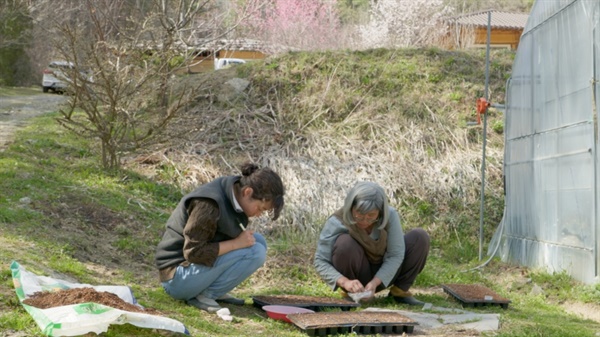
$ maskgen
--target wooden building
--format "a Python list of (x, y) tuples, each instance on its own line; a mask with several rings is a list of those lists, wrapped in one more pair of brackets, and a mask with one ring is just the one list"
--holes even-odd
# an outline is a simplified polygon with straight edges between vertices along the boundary
[(522, 13), (512, 13), (493, 10), (466, 14), (448, 18), (444, 20), (448, 27), (449, 33), (443, 44), (449, 48), (485, 47), (487, 43), (488, 13), (491, 12), (491, 23), (490, 46), (494, 48), (508, 48), (516, 50), (523, 31), (527, 22), (529, 15)]
[(215, 59), (222, 58), (234, 58), (243, 59), (247, 61), (262, 59), (266, 58), (270, 54), (265, 44), (259, 41), (253, 40), (215, 40), (217, 41), (198, 42), (196, 47), (193, 48), (194, 57), (189, 63), (186, 69), (187, 73), (196, 73), (206, 71), (214, 70), (214, 65)]

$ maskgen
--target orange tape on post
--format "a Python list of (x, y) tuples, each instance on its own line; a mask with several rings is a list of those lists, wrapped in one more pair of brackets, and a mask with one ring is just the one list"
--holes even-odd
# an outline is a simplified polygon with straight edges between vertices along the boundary
[(482, 98), (478, 98), (476, 102), (477, 118), (477, 124), (481, 124), (481, 119), (480, 115), (485, 113), (488, 107), (491, 105), (485, 98), (481, 97)]
[(481, 114), (485, 113), (487, 109), (490, 105), (490, 102), (486, 102), (488, 101), (484, 98), (478, 98), (477, 100), (477, 104), (476, 108), (478, 113)]

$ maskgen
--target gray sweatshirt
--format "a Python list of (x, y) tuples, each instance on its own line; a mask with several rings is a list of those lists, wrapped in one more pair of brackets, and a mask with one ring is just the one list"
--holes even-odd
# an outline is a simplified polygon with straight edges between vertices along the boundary
[[(318, 273), (325, 282), (335, 290), (337, 286), (336, 281), (343, 275), (336, 270), (332, 264), (331, 259), (333, 247), (336, 240), (339, 235), (345, 233), (349, 233), (349, 231), (336, 216), (331, 216), (327, 220), (320, 234), (314, 261), (314, 265)], [(385, 287), (389, 286), (400, 267), (403, 261), (405, 253), (405, 245), (404, 236), (398, 212), (389, 206), (389, 221), (387, 245), (387, 249), (383, 259), (383, 263), (375, 276), (380, 279)], [(385, 228), (385, 224), (383, 224), (373, 230), (370, 236), (376, 240), (379, 236), (381, 228)]]

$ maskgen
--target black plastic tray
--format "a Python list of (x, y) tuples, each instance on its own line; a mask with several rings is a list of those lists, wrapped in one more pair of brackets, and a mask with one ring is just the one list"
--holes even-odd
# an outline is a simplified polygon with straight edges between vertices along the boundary
[[(290, 321), (310, 336), (322, 336), (340, 334), (367, 334), (371, 335), (378, 334), (395, 334), (412, 333), (417, 322), (407, 317), (395, 312), (375, 312), (354, 311), (350, 312), (330, 312), (306, 314), (291, 314), (287, 316)], [(317, 321), (320, 323), (306, 323), (305, 318), (310, 316), (313, 321)], [(335, 322), (327, 322), (334, 318)]]
[(268, 296), (256, 296), (252, 297), (254, 306), (261, 308), (265, 305), (284, 305), (305, 308), (318, 312), (325, 308), (340, 308), (343, 312), (360, 306), (360, 304), (347, 300), (336, 298), (331, 298), (329, 302), (326, 298), (322, 297), (299, 295), (276, 295)]
[[(462, 303), (463, 307), (469, 307), (492, 306), (500, 306), (505, 309), (507, 309), (509, 304), (511, 301), (502, 297), (490, 289), (481, 285), (454, 284), (448, 284), (446, 285), (442, 285), (443, 290), (447, 293), (452, 296), (457, 300)], [(480, 298), (468, 298), (456, 290), (456, 286), (467, 287), (472, 287), (477, 288), (480, 293), (484, 293), (492, 297), (491, 299)]]

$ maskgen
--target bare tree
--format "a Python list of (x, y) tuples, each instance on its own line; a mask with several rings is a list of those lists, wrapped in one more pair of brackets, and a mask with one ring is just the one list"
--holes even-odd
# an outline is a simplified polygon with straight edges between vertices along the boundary
[(66, 15), (53, 25), (54, 47), (60, 56), (72, 66), (64, 75), (69, 84), (69, 95), (68, 106), (61, 111), (60, 124), (81, 136), (98, 139), (101, 146), (103, 167), (116, 168), (120, 166), (120, 155), (124, 152), (141, 146), (153, 136), (161, 132), (169, 122), (195, 98), (205, 83), (183, 86), (179, 85), (177, 80), (197, 50), (189, 47), (195, 45), (198, 29), (205, 31), (218, 26), (215, 18), (223, 18), (216, 1), (196, 0), (153, 0), (139, 1), (86, 0), (69, 2), (70, 6), (64, 7)]

